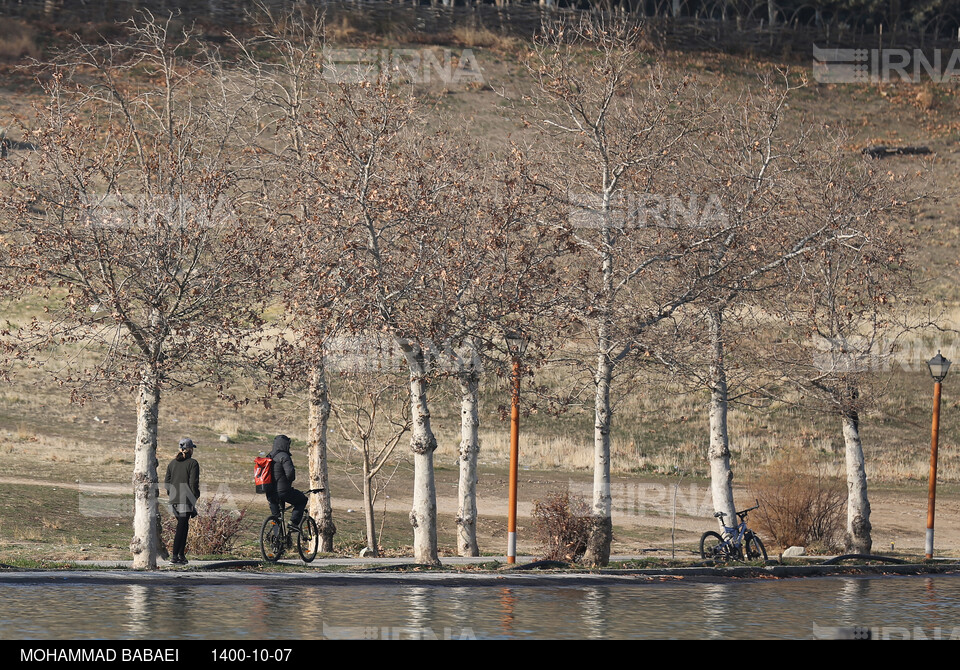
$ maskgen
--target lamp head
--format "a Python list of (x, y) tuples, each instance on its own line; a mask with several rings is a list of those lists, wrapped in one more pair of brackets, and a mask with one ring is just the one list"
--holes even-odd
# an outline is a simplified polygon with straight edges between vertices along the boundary
[(529, 341), (527, 337), (520, 331), (514, 330), (506, 330), (504, 335), (510, 354), (516, 357), (520, 357), (524, 355)]
[(941, 382), (947, 375), (951, 363), (952, 362), (942, 356), (939, 349), (937, 355), (927, 362), (931, 375), (936, 382)]

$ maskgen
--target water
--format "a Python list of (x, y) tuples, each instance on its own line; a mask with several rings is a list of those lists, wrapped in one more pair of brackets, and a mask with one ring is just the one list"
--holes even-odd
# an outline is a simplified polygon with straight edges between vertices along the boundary
[(0, 584), (0, 639), (147, 639), (260, 640), (272, 638), (281, 630), (285, 639), (356, 638), (504, 638), (593, 639), (812, 638), (828, 627), (873, 627), (873, 635), (890, 638), (960, 638), (960, 576), (831, 578), (562, 587), (522, 586), (354, 585), (281, 584), (194, 585)]

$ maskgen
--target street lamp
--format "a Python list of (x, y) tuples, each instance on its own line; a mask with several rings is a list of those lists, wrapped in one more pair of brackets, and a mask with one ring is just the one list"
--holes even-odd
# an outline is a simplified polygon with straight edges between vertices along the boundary
[(928, 362), (929, 371), (935, 382), (934, 391), (930, 472), (928, 495), (928, 511), (925, 550), (925, 555), (928, 560), (933, 557), (934, 519), (936, 487), (938, 440), (941, 393), (941, 385), (948, 372), (951, 362), (942, 356), (938, 350), (937, 355)]
[(517, 505), (518, 459), (519, 451), (519, 404), (521, 377), (521, 365), (520, 360), (526, 351), (528, 340), (523, 334), (517, 331), (506, 331), (504, 335), (512, 361), (511, 439), (510, 464), (508, 510), (508, 537), (507, 560), (510, 564), (516, 563), (516, 527)]

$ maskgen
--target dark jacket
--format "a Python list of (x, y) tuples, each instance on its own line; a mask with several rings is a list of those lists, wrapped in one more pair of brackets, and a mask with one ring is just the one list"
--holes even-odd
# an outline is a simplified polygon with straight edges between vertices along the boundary
[(176, 511), (183, 512), (193, 511), (200, 495), (200, 470), (198, 462), (193, 457), (186, 457), (182, 460), (174, 459), (168, 464), (165, 479), (165, 486), (170, 502)]
[(286, 435), (277, 435), (274, 441), (273, 449), (269, 455), (273, 460), (273, 475), (277, 494), (282, 495), (293, 488), (292, 485), (296, 477), (296, 472), (295, 467), (289, 452), (291, 440)]

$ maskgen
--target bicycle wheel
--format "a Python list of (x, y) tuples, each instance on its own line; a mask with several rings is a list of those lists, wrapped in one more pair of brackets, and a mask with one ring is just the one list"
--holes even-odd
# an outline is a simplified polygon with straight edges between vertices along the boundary
[(762, 560), (766, 562), (768, 558), (767, 553), (763, 544), (759, 537), (751, 532), (747, 534), (745, 543), (746, 557), (747, 561), (754, 560)]
[(719, 533), (712, 531), (708, 531), (703, 534), (700, 541), (700, 550), (701, 558), (705, 559), (722, 560), (726, 558), (726, 546), (722, 538)]
[(270, 516), (265, 521), (262, 527), (260, 538), (260, 545), (263, 558), (269, 562), (276, 563), (280, 559), (284, 552), (285, 546), (282, 530), (282, 525), (280, 519), (275, 516)]
[(316, 557), (319, 545), (319, 532), (318, 527), (314, 519), (308, 515), (305, 515), (302, 521), (298, 538), (298, 551), (303, 561), (309, 563)]

